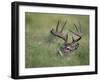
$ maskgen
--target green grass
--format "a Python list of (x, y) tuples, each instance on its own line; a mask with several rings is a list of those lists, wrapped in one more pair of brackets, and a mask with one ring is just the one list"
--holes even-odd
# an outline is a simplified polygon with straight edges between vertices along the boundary
[[(57, 14), (48, 14), (36, 13), (32, 13), (26, 12), (25, 15), (25, 66), (26, 68), (43, 67), (48, 67), (65, 66), (73, 66), (84, 65), (88, 65), (89, 63), (89, 16), (75, 15)], [(68, 32), (69, 34), (69, 43), (71, 40), (71, 35), (72, 35), (68, 30), (70, 29), (74, 31), (75, 31), (75, 29), (73, 25), (75, 23), (77, 25), (78, 25), (78, 21), (79, 19), (82, 25), (82, 39), (80, 41), (80, 47), (75, 51), (69, 55), (67, 56), (57, 56), (57, 54), (56, 53), (59, 48), (59, 47), (64, 41), (50, 34), (50, 30), (53, 28), (55, 28), (57, 23), (58, 19), (60, 20), (60, 25), (61, 27), (66, 19), (68, 21), (64, 30), (64, 32)]]

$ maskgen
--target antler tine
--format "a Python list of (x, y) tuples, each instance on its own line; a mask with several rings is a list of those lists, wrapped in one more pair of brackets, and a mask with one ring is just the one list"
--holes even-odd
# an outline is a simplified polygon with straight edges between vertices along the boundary
[(74, 25), (76, 29), (78, 33), (79, 31), (77, 27), (75, 23)]
[(59, 19), (56, 27), (56, 30), (53, 29), (50, 31), (52, 35), (53, 34), (55, 36), (56, 36), (64, 40), (65, 42), (67, 38), (61, 31), (64, 31), (63, 30), (64, 26), (65, 26), (66, 22), (64, 24), (62, 30), (60, 31), (57, 29), (59, 29)]
[(81, 37), (81, 25), (79, 21), (79, 30), (78, 28), (75, 23), (74, 25), (77, 31), (77, 33), (74, 32), (70, 30), (70, 32), (74, 33), (73, 34), (78, 36)]
[(70, 32), (74, 34), (75, 35), (80, 37), (80, 35), (79, 34), (74, 32), (70, 30)]
[(58, 31), (59, 21), (59, 19), (56, 27), (56, 33)]
[(68, 32), (66, 35), (66, 40), (65, 38), (67, 44), (68, 40)]
[(74, 32), (70, 30), (70, 32), (79, 37), (80, 38), (74, 39), (73, 35), (72, 38), (72, 43), (78, 42), (81, 38), (81, 36), (79, 32), (77, 33)]
[(66, 24), (67, 21), (67, 19), (62, 27), (61, 31), (59, 32), (62, 32)]
[(76, 33), (71, 31), (74, 35), (78, 36), (79, 38), (74, 40), (73, 42), (72, 40), (73, 43), (78, 41), (82, 38), (81, 37), (80, 35)]
[(73, 43), (75, 40), (72, 34), (72, 39)]
[(80, 34), (82, 31), (80, 21), (79, 20), (79, 24)]

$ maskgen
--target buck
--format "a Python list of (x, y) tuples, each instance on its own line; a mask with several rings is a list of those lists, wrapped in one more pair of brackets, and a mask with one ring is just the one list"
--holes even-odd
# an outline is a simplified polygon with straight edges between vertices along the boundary
[[(67, 22), (67, 19), (65, 22), (62, 27), (60, 31), (59, 31), (58, 27), (59, 29), (59, 21), (58, 19), (57, 25), (55, 30), (52, 28), (50, 32), (51, 32), (51, 34), (63, 40), (64, 42), (60, 48), (59, 47), (58, 54), (62, 55), (61, 56), (69, 54), (75, 50), (77, 50), (79, 46), (79, 42), (81, 39), (82, 38), (81, 33), (81, 25), (79, 21), (79, 29), (76, 25), (75, 23), (74, 26), (77, 32), (75, 32), (71, 30), (69, 30), (72, 34), (72, 41), (70, 42), (68, 42), (68, 33), (64, 32), (63, 31), (65, 26)], [(76, 37), (77, 38), (74, 37), (75, 35)]]

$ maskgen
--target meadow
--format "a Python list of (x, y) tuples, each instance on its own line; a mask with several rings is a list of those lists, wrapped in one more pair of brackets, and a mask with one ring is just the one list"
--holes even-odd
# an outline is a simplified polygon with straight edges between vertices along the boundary
[[(89, 16), (87, 15), (76, 15), (64, 14), (60, 14), (42, 13), (37, 13), (25, 12), (25, 67), (28, 68), (45, 67), (51, 67), (68, 66), (74, 66), (89, 65)], [(56, 25), (59, 19), (60, 21), (59, 27), (61, 27), (64, 23), (67, 18), (67, 23), (64, 29), (64, 32), (68, 32), (69, 35), (68, 40), (70, 43), (71, 39), (72, 33), (71, 33), (67, 30), (71, 30), (76, 31), (74, 27), (74, 24), (79, 25), (78, 22), (79, 21), (81, 22), (82, 30), (82, 39), (79, 41), (80, 45), (78, 49), (70, 54), (66, 56), (61, 56), (57, 55), (57, 51), (61, 45), (62, 45), (64, 41), (61, 39), (52, 35), (50, 32), (51, 29), (56, 27)]]

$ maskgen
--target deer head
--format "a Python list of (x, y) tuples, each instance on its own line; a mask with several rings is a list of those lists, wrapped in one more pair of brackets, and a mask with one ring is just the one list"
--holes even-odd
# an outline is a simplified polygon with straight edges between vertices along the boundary
[[(79, 28), (75, 25), (77, 24), (72, 25), (75, 27), (76, 31), (77, 32), (75, 32), (71, 30), (69, 30), (72, 34), (72, 41), (70, 42), (68, 42), (68, 33), (64, 32), (63, 31), (64, 28), (67, 22), (66, 20), (65, 22), (61, 28), (60, 32), (58, 28), (59, 28), (59, 19), (55, 30), (52, 28), (52, 30), (50, 31), (52, 35), (53, 35), (63, 40), (64, 42), (60, 48), (59, 48), (58, 52), (61, 56), (64, 55), (68, 54), (72, 52), (78, 48), (79, 46), (79, 42), (81, 39), (82, 38), (81, 33), (81, 25), (79, 21)], [(76, 37), (77, 38), (74, 37), (75, 35)]]

